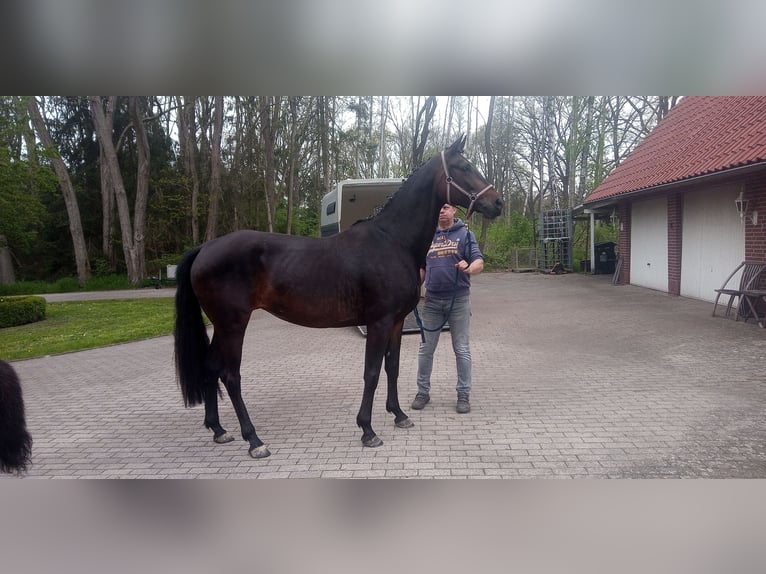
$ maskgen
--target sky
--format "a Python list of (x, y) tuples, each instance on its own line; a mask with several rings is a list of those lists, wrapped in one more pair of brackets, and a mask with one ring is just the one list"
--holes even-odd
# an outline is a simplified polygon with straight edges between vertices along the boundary
[(437, 0), (374, 2), (370, 1), (256, 0), (250, 2), (187, 0), (30, 0), (4, 5), (5, 81), (25, 93), (176, 93), (188, 90), (198, 93), (307, 93), (318, 95), (345, 93), (504, 93), (524, 95), (631, 93), (697, 94), (702, 95), (757, 93), (766, 81), (758, 71), (766, 55), (766, 37), (759, 29), (766, 16), (766, 4), (758, 0), (732, 0), (725, 2), (678, 0), (649, 0), (641, 4), (600, 0), (475, 1)]

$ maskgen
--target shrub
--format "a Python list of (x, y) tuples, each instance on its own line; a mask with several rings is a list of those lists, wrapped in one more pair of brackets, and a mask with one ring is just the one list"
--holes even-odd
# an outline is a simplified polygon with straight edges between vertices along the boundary
[(507, 269), (513, 266), (515, 260), (514, 256), (515, 250), (520, 248), (525, 251), (534, 246), (534, 234), (531, 220), (525, 217), (520, 212), (513, 212), (510, 222), (493, 222), (488, 228), (486, 241), (483, 252), (486, 265), (488, 269)]
[(11, 327), (31, 323), (44, 319), (46, 311), (46, 301), (43, 297), (31, 296), (26, 296), (22, 297), (0, 297), (0, 328)]

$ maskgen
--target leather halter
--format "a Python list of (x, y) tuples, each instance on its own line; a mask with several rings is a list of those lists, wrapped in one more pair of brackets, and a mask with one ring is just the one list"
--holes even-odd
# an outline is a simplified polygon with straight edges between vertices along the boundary
[(452, 184), (462, 193), (469, 198), (471, 202), (466, 213), (466, 219), (468, 219), (472, 213), (476, 200), (487, 191), (492, 188), (494, 188), (494, 184), (489, 184), (479, 192), (475, 194), (467, 191), (451, 178), (448, 169), (444, 149), (441, 153), (441, 158), (446, 179), (446, 203), (451, 204), (450, 197), (450, 188)]

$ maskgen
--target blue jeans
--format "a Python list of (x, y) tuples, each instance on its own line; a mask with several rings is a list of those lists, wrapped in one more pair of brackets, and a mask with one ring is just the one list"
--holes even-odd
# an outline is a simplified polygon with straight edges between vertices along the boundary
[[(420, 315), (424, 327), (428, 329), (435, 329), (448, 318), (453, 350), (456, 356), (457, 376), (456, 392), (460, 395), (469, 395), (472, 384), (472, 362), (469, 337), (471, 310), (469, 296), (456, 298), (450, 313), (451, 298), (446, 299), (426, 297)], [(425, 342), (421, 341), (418, 354), (418, 371), (417, 380), (418, 394), (428, 395), (430, 391), (430, 381), (433, 363), (433, 356), (440, 337), (441, 331), (432, 332), (424, 331)]]

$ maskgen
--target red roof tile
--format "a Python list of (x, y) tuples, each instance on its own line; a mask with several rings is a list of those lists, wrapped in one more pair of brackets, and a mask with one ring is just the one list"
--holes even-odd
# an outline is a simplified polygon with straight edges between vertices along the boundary
[(607, 177), (585, 200), (585, 204), (698, 176), (711, 174), (733, 168), (766, 161), (766, 97), (699, 97), (689, 96), (682, 99), (655, 128)]

